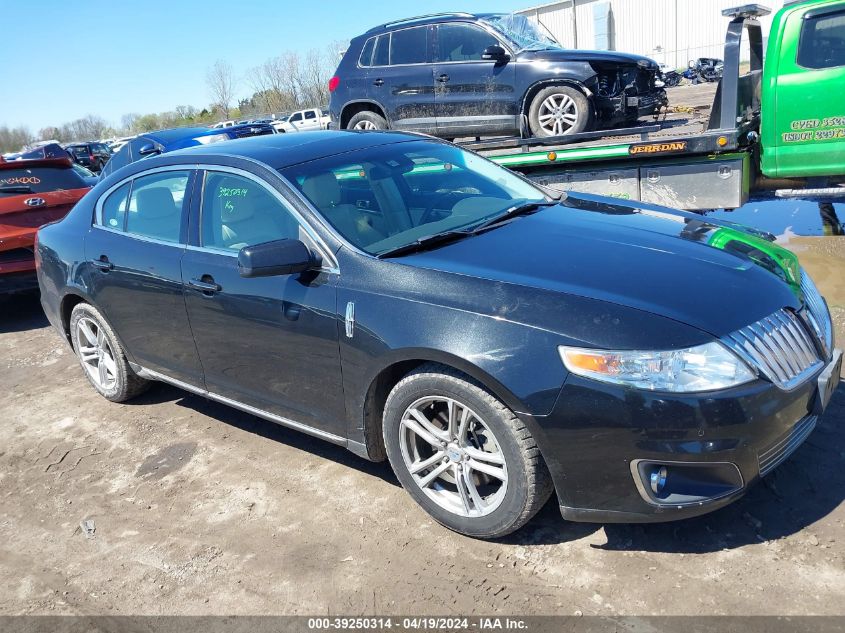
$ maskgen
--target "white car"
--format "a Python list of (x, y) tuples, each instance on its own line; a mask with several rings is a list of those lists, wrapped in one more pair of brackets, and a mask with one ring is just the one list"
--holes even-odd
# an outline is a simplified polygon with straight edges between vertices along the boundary
[(313, 108), (293, 112), (285, 121), (285, 119), (272, 122), (278, 133), (319, 130), (327, 129), (330, 120), (329, 116), (324, 114), (320, 108)]
[(236, 121), (232, 120), (228, 120), (226, 121), (222, 121), (214, 124), (210, 128), (216, 129), (220, 129), (225, 128), (232, 127), (236, 125)]

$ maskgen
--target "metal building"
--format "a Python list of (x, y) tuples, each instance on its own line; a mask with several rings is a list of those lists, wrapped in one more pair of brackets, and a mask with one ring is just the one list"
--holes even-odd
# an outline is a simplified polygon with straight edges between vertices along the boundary
[[(671, 68), (685, 68), (689, 60), (701, 57), (721, 58), (728, 19), (722, 16), (722, 10), (746, 4), (743, 0), (563, 0), (516, 11), (541, 24), (566, 48), (616, 50), (647, 56)], [(783, 6), (785, 0), (764, 0), (762, 4), (772, 9), (773, 13)], [(760, 19), (764, 37), (768, 37), (772, 15)]]

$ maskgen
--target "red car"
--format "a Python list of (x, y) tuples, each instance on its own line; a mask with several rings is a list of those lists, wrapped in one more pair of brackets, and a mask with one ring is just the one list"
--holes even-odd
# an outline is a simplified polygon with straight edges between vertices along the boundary
[(36, 289), (37, 285), (33, 248), (37, 229), (43, 225), (63, 218), (78, 200), (91, 189), (74, 169), (70, 158), (52, 158), (8, 161), (0, 161), (0, 295)]

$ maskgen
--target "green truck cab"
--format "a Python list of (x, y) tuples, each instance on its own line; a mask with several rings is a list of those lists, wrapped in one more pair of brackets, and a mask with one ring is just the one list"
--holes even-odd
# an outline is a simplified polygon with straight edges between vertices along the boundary
[(845, 171), (845, 3), (841, 0), (814, 0), (786, 5), (773, 18), (763, 70), (761, 121), (761, 172), (769, 178), (801, 178), (844, 175)]
[(773, 17), (766, 53), (759, 17), (772, 13), (768, 7), (752, 3), (721, 12), (728, 20), (724, 51), (724, 73), (709, 107), (698, 120), (665, 119), (624, 129), (596, 131), (557, 137), (476, 139), (461, 144), (544, 185), (563, 190), (577, 190), (693, 210), (739, 207), (747, 201), (752, 190), (777, 190), (777, 195), (830, 201), (845, 198), (845, 187), (830, 186), (845, 180), (845, 0), (809, 0), (789, 3)]

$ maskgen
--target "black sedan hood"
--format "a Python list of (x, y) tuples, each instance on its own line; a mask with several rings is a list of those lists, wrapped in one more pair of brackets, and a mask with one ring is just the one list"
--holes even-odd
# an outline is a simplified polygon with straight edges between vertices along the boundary
[(766, 252), (780, 251), (786, 260), (795, 257), (761, 237), (737, 231), (734, 225), (706, 220), (703, 216), (634, 203), (611, 203), (606, 199), (579, 194), (556, 206), (545, 208), (531, 215), (518, 217), (489, 231), (431, 250), (402, 258), (408, 265), (606, 301), (667, 317), (720, 337), (769, 315), (783, 307), (800, 308), (800, 296), (783, 271)]
[(569, 61), (582, 62), (593, 62), (603, 64), (642, 65), (646, 68), (654, 70), (658, 67), (654, 61), (645, 57), (612, 51), (601, 51), (570, 49), (557, 49), (551, 48), (539, 50), (525, 50), (519, 53), (517, 57), (519, 61), (556, 61), (565, 62)]

